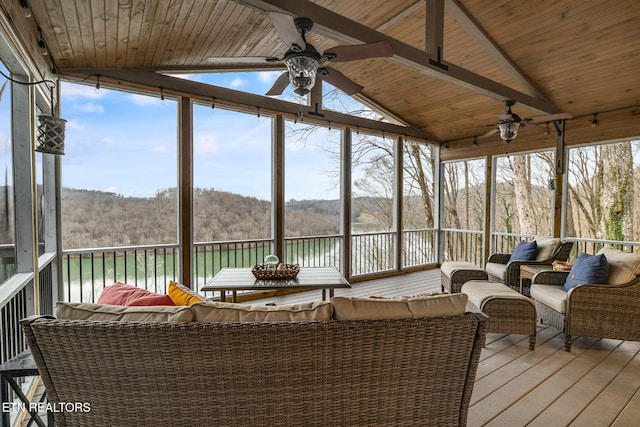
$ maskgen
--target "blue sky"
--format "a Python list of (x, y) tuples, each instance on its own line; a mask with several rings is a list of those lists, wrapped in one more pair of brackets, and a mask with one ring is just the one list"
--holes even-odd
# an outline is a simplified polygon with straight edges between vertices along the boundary
[[(151, 197), (159, 190), (176, 186), (177, 164), (176, 102), (167, 98), (164, 102), (158, 98), (139, 95), (79, 84), (62, 83), (62, 117), (67, 120), (65, 151), (63, 158), (63, 183), (64, 187), (109, 191), (128, 196)], [(194, 113), (194, 186), (219, 189), (267, 200), (271, 198), (271, 186), (269, 181), (271, 128), (270, 122), (266, 117), (229, 111), (209, 106), (195, 106)], [(325, 198), (337, 198), (338, 192), (326, 171), (335, 169), (335, 162), (328, 153), (317, 146), (329, 131), (317, 132), (305, 146), (289, 138), (286, 151), (288, 171), (286, 197), (298, 199)], [(261, 94), (268, 90), (281, 72), (194, 75), (189, 78), (239, 90)], [(290, 87), (281, 97), (288, 99), (293, 96)]]

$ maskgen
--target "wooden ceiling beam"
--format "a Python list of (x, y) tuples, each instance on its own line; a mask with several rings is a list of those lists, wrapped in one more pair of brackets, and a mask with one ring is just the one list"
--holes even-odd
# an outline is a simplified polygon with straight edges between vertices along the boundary
[(444, 24), (444, 13), (445, 9), (444, 4), (444, 0), (425, 0), (427, 6), (426, 11), (426, 26), (425, 49), (427, 54), (434, 58), (434, 56), (439, 63), (441, 61), (443, 54)]
[(546, 100), (546, 98), (494, 41), (490, 37), (481, 27), (477, 22), (463, 7), (457, 0), (446, 0), (445, 5), (446, 12), (457, 21), (464, 31), (472, 37), (498, 65), (502, 67), (513, 80), (524, 87), (528, 94), (542, 100)]
[(73, 82), (76, 77), (79, 83), (88, 83), (97, 81), (98, 75), (102, 86), (109, 86), (117, 88), (126, 88), (144, 91), (151, 93), (162, 93), (167, 96), (186, 96), (200, 101), (224, 105), (233, 108), (255, 109), (259, 112), (281, 114), (294, 118), (302, 118), (306, 121), (340, 124), (349, 127), (382, 132), (395, 135), (437, 142), (431, 138), (418, 128), (401, 126), (394, 124), (363, 118), (328, 110), (321, 110), (320, 115), (315, 110), (315, 106), (311, 107), (282, 100), (184, 79), (160, 74), (148, 70), (124, 69), (92, 69), (72, 69), (60, 70), (66, 80)]
[(438, 63), (437, 59), (422, 51), (331, 11), (321, 7), (307, 0), (233, 0), (239, 3), (264, 11), (269, 10), (283, 11), (297, 17), (303, 16), (310, 17), (314, 22), (314, 32), (342, 43), (352, 44), (357, 43), (368, 43), (387, 40), (393, 48), (394, 56), (387, 59), (422, 73), (430, 77), (440, 79), (451, 84), (455, 84), (484, 95), (501, 101), (512, 98), (521, 104), (528, 106), (544, 113), (557, 113), (561, 112), (557, 107), (546, 100), (535, 97), (504, 85), (452, 64), (442, 62)]

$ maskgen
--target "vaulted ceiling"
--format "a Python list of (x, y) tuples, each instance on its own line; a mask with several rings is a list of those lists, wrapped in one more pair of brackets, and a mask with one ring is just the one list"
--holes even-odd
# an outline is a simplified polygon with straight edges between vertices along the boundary
[[(307, 38), (320, 52), (338, 45), (388, 40), (394, 49), (394, 57), (332, 63), (333, 67), (363, 87), (361, 98), (379, 106), (438, 142), (461, 140), (484, 134), (505, 110), (502, 101), (509, 98), (519, 100), (513, 110), (523, 117), (562, 112), (570, 113), (577, 119), (603, 113), (631, 108), (636, 121), (640, 97), (640, 9), (636, 0), (493, 0), (121, 0), (115, 1), (91, 0), (29, 0), (28, 5), (39, 28), (56, 70), (64, 74), (86, 69), (203, 70), (234, 67), (233, 62), (216, 66), (206, 59), (211, 57), (282, 56), (287, 49), (264, 10), (274, 10), (313, 19), (316, 25)], [(241, 63), (234, 65), (256, 69), (262, 65)]]

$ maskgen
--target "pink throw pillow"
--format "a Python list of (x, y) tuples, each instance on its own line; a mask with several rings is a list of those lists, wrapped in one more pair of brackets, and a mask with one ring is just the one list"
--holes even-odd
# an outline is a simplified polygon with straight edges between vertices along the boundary
[(175, 306), (175, 304), (168, 295), (160, 294), (119, 282), (117, 282), (112, 285), (105, 287), (98, 300), (98, 304), (102, 304), (126, 306)]

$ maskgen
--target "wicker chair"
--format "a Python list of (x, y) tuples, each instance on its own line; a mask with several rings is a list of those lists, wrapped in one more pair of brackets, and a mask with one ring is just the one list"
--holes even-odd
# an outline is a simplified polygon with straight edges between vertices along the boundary
[(454, 316), (418, 319), (255, 323), (211, 323), (96, 321), (66, 320), (38, 317), (26, 319), (21, 324), (52, 404), (69, 401), (90, 404), (90, 411), (80, 410), (54, 413), (57, 426), (139, 426), (160, 425), (183, 426), (225, 425), (242, 426), (315, 426), (382, 425), (386, 426), (465, 425), (480, 353), (485, 341), (485, 316), (479, 312)]
[[(640, 263), (627, 269), (626, 278), (631, 280), (621, 283), (613, 277), (614, 273), (610, 272), (608, 285), (584, 284), (573, 287), (568, 293), (561, 289), (569, 272), (551, 271), (541, 272), (534, 276), (531, 291), (537, 314), (542, 321), (564, 332), (565, 336), (565, 351), (571, 351), (572, 336), (588, 336), (636, 341), (640, 340), (640, 270)], [(614, 260), (610, 253), (605, 253), (611, 269), (619, 262)]]
[[(511, 254), (499, 253), (495, 253), (490, 256), (485, 266), (487, 272), (490, 280), (502, 282), (516, 291), (520, 291), (520, 267), (523, 265), (551, 265), (555, 260), (563, 261), (567, 261), (571, 252), (573, 246), (573, 242), (561, 242), (556, 248), (549, 257), (539, 258), (527, 261), (520, 261), (518, 260), (510, 261)], [(530, 283), (524, 283), (522, 290), (523, 295), (530, 296)]]

